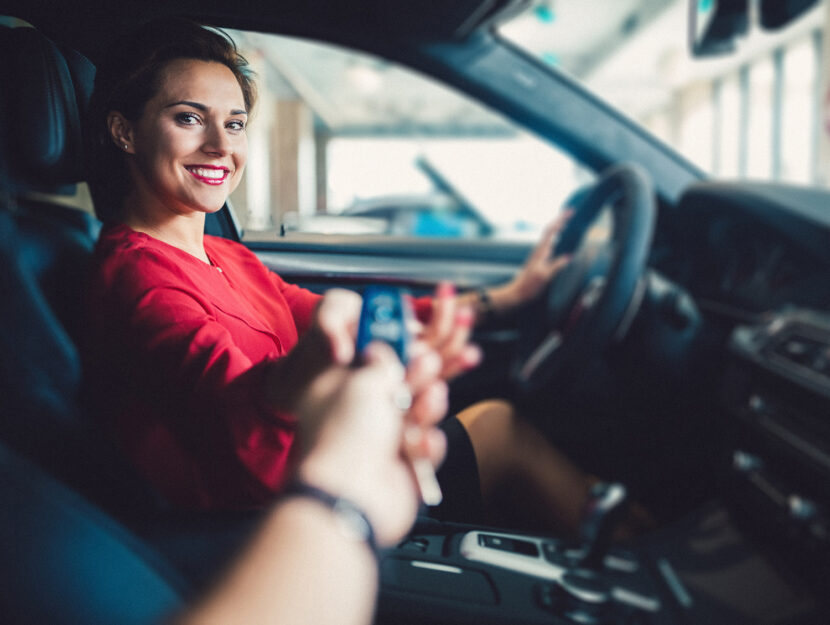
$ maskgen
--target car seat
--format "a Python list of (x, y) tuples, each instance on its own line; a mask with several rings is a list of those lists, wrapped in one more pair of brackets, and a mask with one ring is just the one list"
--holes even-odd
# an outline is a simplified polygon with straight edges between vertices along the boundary
[(18, 454), (0, 443), (0, 495), (4, 504), (0, 507), (0, 557), (4, 564), (0, 570), (0, 619), (16, 625), (60, 625), (95, 624), (144, 625), (159, 622), (181, 608), (187, 587), (173, 569), (155, 552), (112, 519)]
[(31, 461), (63, 484), (105, 510), (158, 547), (195, 584), (206, 583), (229, 558), (258, 521), (259, 513), (195, 514), (172, 511), (123, 460), (109, 440), (90, 419), (80, 400), (82, 365), (77, 345), (83, 324), (85, 279), (100, 224), (92, 215), (53, 200), (54, 194), (69, 193), (83, 176), (80, 115), (91, 93), (95, 67), (76, 51), (62, 50), (32, 27), (0, 27), (0, 50), (5, 60), (0, 69), (0, 243), (0, 441)]
[[(72, 69), (56, 46), (34, 29), (1, 27), (0, 42), (3, 58), (0, 136), (0, 186), (5, 197), (0, 210), (0, 260), (3, 270), (0, 280), (0, 345), (3, 351), (0, 366), (0, 436), (13, 447), (35, 459), (46, 469), (105, 506), (125, 510), (135, 506), (146, 507), (152, 496), (86, 419), (79, 403), (81, 361), (75, 340), (81, 332), (84, 284), (100, 224), (88, 213), (43, 198), (31, 199), (30, 193), (66, 194), (82, 176), (80, 107), (77, 96), (88, 97), (88, 88), (74, 88)], [(74, 75), (91, 78), (91, 64), (76, 53)]]

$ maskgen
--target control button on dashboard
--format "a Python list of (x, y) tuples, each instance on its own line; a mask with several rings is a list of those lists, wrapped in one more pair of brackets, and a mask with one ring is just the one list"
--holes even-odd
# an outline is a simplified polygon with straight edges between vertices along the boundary
[(801, 521), (811, 521), (817, 516), (816, 505), (808, 499), (795, 495), (788, 496), (787, 506), (791, 517)]
[(763, 461), (755, 455), (740, 450), (736, 450), (733, 455), (733, 467), (734, 469), (743, 473), (747, 473), (763, 469)]
[(569, 568), (578, 566), (580, 559), (586, 554), (583, 548), (548, 542), (542, 544), (543, 555), (546, 560), (552, 564), (562, 567)]
[(524, 540), (511, 538), (503, 536), (487, 534), (479, 534), (479, 544), (484, 547), (527, 556), (536, 557), (540, 554), (535, 543)]
[(416, 551), (424, 553), (426, 552), (429, 545), (429, 541), (425, 538), (419, 537), (406, 539), (400, 546), (401, 549)]
[(775, 349), (777, 353), (791, 361), (796, 363), (809, 365), (826, 347), (823, 343), (802, 336), (794, 335), (783, 340)]

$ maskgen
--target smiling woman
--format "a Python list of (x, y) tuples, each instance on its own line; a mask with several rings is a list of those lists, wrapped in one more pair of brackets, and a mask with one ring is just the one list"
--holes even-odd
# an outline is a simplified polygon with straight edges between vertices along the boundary
[[(111, 139), (127, 156), (126, 165), (133, 184), (124, 201), (124, 222), (136, 231), (145, 232), (179, 247), (209, 263), (201, 243), (204, 214), (217, 211), (241, 179), (247, 157), (247, 140), (245, 134), (246, 111), (242, 91), (231, 70), (223, 63), (180, 58), (169, 63), (160, 75), (158, 92), (145, 104), (139, 120), (131, 121), (118, 111), (111, 111), (107, 118)], [(197, 228), (168, 228), (173, 215), (195, 217), (181, 224), (198, 224)]]
[[(242, 177), (247, 154), (246, 121), (256, 99), (255, 85), (245, 59), (237, 51), (232, 41), (217, 33), (179, 20), (169, 20), (140, 28), (130, 42), (113, 52), (119, 56), (98, 69), (94, 94), (90, 103), (89, 179), (98, 216), (104, 221), (122, 219), (124, 211), (133, 214), (135, 209), (149, 199), (151, 205), (164, 204), (169, 198), (174, 206), (187, 207), (193, 198), (205, 213), (218, 210)], [(210, 187), (218, 187), (212, 196), (204, 192)]]
[[(353, 363), (361, 298), (354, 290), (328, 290), (323, 296), (284, 281), (241, 244), (205, 234), (205, 216), (220, 209), (242, 176), (247, 156), (246, 119), (252, 105), (252, 88), (234, 44), (224, 35), (187, 21), (154, 22), (119, 40), (119, 50), (103, 62), (95, 86), (93, 165), (91, 186), (99, 215), (105, 223), (96, 246), (97, 259), (90, 291), (88, 360), (95, 412), (129, 460), (168, 501), (180, 507), (219, 509), (264, 507), (283, 486), (297, 444), (297, 404), (320, 373)], [(593, 480), (556, 451), (506, 400), (473, 403), (441, 425), (448, 440), (448, 461), (437, 475), (445, 497), (435, 516), (470, 521), (487, 514), (496, 518), (507, 496), (513, 510), (533, 509), (533, 525), (573, 533)], [(563, 256), (550, 257), (554, 242), (567, 218), (552, 222), (522, 269), (508, 283), (456, 296), (452, 284), (441, 283), (434, 299), (426, 295), (414, 302), (422, 325), (409, 363), (407, 382), (415, 396), (410, 407), (414, 422), (424, 425), (423, 413), (446, 412), (446, 381), (480, 363), (481, 351), (468, 343), (475, 317), (504, 313), (534, 299), (568, 260)], [(346, 482), (316, 475), (311, 484), (332, 487), (374, 515), (382, 503), (355, 470)], [(445, 444), (440, 434), (431, 444), (416, 428), (405, 437), (421, 456), (436, 457)], [(441, 376), (442, 386), (425, 385), (423, 380)]]
[[(87, 347), (91, 399), (96, 414), (123, 452), (168, 501), (184, 508), (250, 508), (267, 504), (285, 480), (297, 426), (298, 401), (321, 371), (351, 363), (354, 355), (354, 338), (348, 329), (359, 313), (360, 299), (355, 293), (340, 290), (321, 296), (283, 281), (240, 244), (204, 234), (206, 215), (219, 210), (242, 177), (247, 157), (246, 121), (254, 99), (253, 85), (233, 42), (223, 34), (184, 20), (153, 21), (120, 39), (115, 50), (99, 68), (89, 117), (92, 131), (90, 184), (98, 214), (105, 223), (96, 246), (97, 258), (89, 292), (90, 335)], [(374, 496), (359, 478), (342, 490), (332, 479), (318, 478), (311, 483), (347, 495), (375, 522), (384, 517)], [(412, 415), (443, 412), (441, 398), (416, 402), (441, 369), (436, 365), (433, 373), (410, 381), (415, 399)], [(465, 346), (470, 324), (456, 332), (451, 318), (446, 338), (456, 337), (460, 352)], [(425, 437), (419, 453), (434, 456), (442, 444)], [(439, 359), (430, 351), (423, 358)]]

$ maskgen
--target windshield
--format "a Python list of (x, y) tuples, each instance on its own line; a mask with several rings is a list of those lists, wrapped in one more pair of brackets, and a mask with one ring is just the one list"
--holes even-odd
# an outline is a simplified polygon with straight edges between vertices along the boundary
[(499, 28), (500, 35), (546, 64), (566, 72), (709, 173), (718, 177), (809, 183), (819, 182), (818, 159), (822, 101), (820, 74), (824, 9), (822, 3), (782, 30), (765, 31), (755, 26), (732, 54), (705, 59), (692, 59), (687, 39), (689, 0), (538, 0)]

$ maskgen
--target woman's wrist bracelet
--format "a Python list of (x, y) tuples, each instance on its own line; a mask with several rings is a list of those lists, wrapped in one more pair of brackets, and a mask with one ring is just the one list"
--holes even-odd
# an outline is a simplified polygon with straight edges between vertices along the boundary
[(322, 504), (334, 513), (339, 523), (342, 533), (350, 539), (365, 542), (375, 556), (379, 555), (375, 531), (366, 513), (358, 506), (348, 499), (337, 496), (300, 480), (296, 480), (289, 483), (281, 493), (281, 498), (298, 497), (310, 498)]
[(486, 287), (481, 287), (477, 289), (478, 305), (481, 320), (484, 321), (492, 317), (495, 311), (493, 306), (493, 302), (490, 294)]

